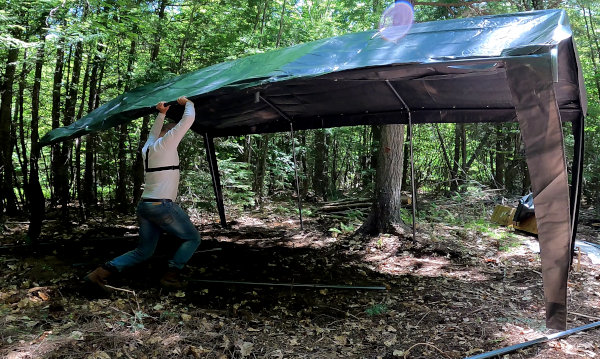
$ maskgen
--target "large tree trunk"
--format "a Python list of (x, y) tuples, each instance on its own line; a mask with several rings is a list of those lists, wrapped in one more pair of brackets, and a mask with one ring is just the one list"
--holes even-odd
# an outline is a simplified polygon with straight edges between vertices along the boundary
[(39, 127), (39, 102), (43, 63), (44, 63), (44, 44), (43, 41), (38, 50), (35, 66), (35, 75), (31, 98), (32, 103), (31, 108), (31, 134), (30, 139), (31, 143), (30, 162), (29, 166), (30, 170), (28, 192), (27, 197), (29, 202), (30, 212), (30, 223), (27, 235), (28, 243), (36, 242), (41, 232), (43, 217), (44, 219), (45, 200), (39, 180), (39, 173), (38, 162), (40, 155), (38, 125)]
[(401, 186), (403, 175), (404, 131), (404, 125), (385, 125), (382, 128), (377, 160), (375, 198), (371, 211), (365, 222), (358, 231), (366, 234), (375, 235), (381, 233), (397, 233), (396, 226), (403, 223), (400, 215), (401, 203)]
[(0, 112), (0, 137), (3, 141), (0, 141), (1, 168), (0, 175), (0, 218), (6, 209), (7, 214), (13, 214), (17, 211), (16, 204), (16, 199), (13, 186), (13, 169), (12, 156), (14, 144), (11, 134), (13, 87), (16, 70), (16, 65), (19, 53), (19, 48), (9, 48), (2, 87), (0, 90), (1, 95)]

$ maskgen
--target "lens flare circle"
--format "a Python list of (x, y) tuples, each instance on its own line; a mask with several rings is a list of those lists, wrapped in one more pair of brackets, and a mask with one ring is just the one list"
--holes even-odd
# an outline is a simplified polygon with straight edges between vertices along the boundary
[(405, 36), (412, 26), (414, 18), (414, 10), (412, 5), (406, 1), (397, 1), (386, 9), (381, 16), (378, 29), (379, 29), (379, 35), (386, 40), (396, 42)]

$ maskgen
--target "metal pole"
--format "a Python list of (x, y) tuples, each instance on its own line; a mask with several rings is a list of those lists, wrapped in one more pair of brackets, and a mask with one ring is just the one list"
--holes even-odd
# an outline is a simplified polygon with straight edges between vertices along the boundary
[(225, 214), (223, 198), (220, 181), (220, 178), (218, 170), (218, 165), (216, 157), (213, 138), (207, 133), (203, 134), (205, 144), (207, 159), (212, 180), (214, 193), (216, 198), (218, 210), (222, 226), (227, 228), (227, 224)]
[(412, 206), (412, 223), (413, 241), (417, 240), (416, 239), (416, 190), (414, 178), (414, 162), (413, 149), (412, 118), (410, 109), (406, 103), (392, 85), (389, 80), (385, 80), (386, 83), (392, 91), (397, 98), (402, 104), (406, 109), (408, 113), (408, 123), (409, 145), (410, 160), (411, 174), (411, 184)]
[(301, 200), (299, 184), (297, 165), (296, 159), (295, 146), (294, 135), (293, 124), (290, 118), (273, 104), (267, 100), (259, 93), (255, 94), (259, 99), (263, 101), (278, 113), (279, 115), (290, 123), (291, 135), (292, 149), (293, 155), (294, 169), (296, 186), (296, 190), (298, 201), (299, 215), (301, 231), (303, 229), (302, 204)]
[(339, 289), (350, 289), (373, 290), (387, 290), (387, 287), (383, 286), (360, 286), (320, 284), (311, 284), (289, 283), (254, 282), (222, 280), (221, 280), (194, 279), (189, 281), (196, 282), (206, 283), (225, 284), (234, 284), (256, 286), (272, 286), (285, 287), (296, 288), (294, 287), (303, 288), (316, 288)]
[(548, 341), (561, 338), (575, 333), (577, 332), (595, 328), (600, 326), (600, 321), (571, 329), (546, 336), (522, 343), (503, 348), (473, 356), (467, 357), (464, 359), (481, 359), (495, 357), (538, 344)]
[(575, 253), (575, 244), (577, 231), (581, 193), (583, 167), (584, 133), (584, 123), (585, 119), (584, 115), (581, 115), (578, 121), (572, 121), (572, 130), (574, 138), (574, 150), (572, 170), (571, 191), (570, 195), (571, 213), (571, 228), (572, 232), (571, 245), (571, 251), (570, 264), (572, 264)]

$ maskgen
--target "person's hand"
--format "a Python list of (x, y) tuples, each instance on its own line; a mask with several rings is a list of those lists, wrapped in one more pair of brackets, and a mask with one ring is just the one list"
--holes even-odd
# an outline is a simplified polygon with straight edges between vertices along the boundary
[(166, 113), (170, 107), (170, 105), (166, 106), (165, 105), (165, 101), (161, 101), (156, 105), (156, 109), (161, 113), (163, 114), (167, 114)]
[(182, 96), (177, 99), (178, 104), (182, 105), (182, 106), (186, 104), (188, 102), (192, 102), (184, 96)]

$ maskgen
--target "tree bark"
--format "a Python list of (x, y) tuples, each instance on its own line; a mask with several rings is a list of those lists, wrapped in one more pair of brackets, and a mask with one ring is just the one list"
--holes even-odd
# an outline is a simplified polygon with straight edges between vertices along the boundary
[[(55, 187), (55, 192), (58, 198), (63, 216), (62, 221), (69, 221), (69, 215), (68, 206), (70, 198), (69, 188), (70, 176), (69, 176), (71, 157), (72, 141), (63, 141), (57, 161), (57, 171), (54, 179)], [(75, 46), (72, 73), (65, 102), (65, 108), (62, 126), (68, 126), (74, 121), (76, 104), (77, 103), (79, 83), (80, 78), (83, 52), (83, 42), (79, 41)]]
[(256, 161), (255, 174), (255, 179), (253, 185), (253, 190), (255, 194), (255, 199), (259, 206), (262, 206), (263, 202), (264, 194), (264, 181), (266, 173), (266, 166), (268, 155), (268, 151), (271, 134), (266, 134), (261, 137), (259, 147), (260, 148), (258, 153), (255, 157)]
[(281, 37), (283, 29), (285, 12), (286, 10), (286, 0), (284, 0), (282, 8), (282, 11), (280, 20), (279, 29), (276, 42), (276, 48), (279, 48), (280, 44)]
[(375, 199), (370, 213), (365, 222), (358, 231), (370, 235), (375, 235), (381, 233), (397, 233), (396, 227), (403, 223), (401, 218), (400, 211), (402, 202), (401, 187), (403, 172), (404, 136), (404, 125), (384, 125), (382, 129), (377, 161), (376, 178)]
[(503, 125), (497, 125), (496, 132), (496, 140), (495, 149), (496, 147), (495, 156), (495, 177), (496, 187), (503, 188), (505, 184), (504, 176), (505, 172), (505, 163), (504, 146), (504, 142), (503, 133), (501, 127)]
[(313, 188), (317, 197), (321, 197), (323, 201), (327, 201), (327, 162), (328, 150), (326, 146), (325, 129), (319, 129), (315, 131), (315, 152), (314, 165)]
[(31, 134), (30, 139), (31, 145), (29, 170), (30, 169), (28, 192), (27, 197), (29, 202), (30, 214), (30, 222), (27, 235), (27, 239), (29, 243), (35, 243), (40, 235), (45, 211), (45, 198), (39, 180), (39, 170), (38, 163), (40, 155), (39, 140), (39, 101), (42, 76), (42, 72), (44, 61), (44, 43), (42, 42), (37, 52), (34, 81), (31, 98)]
[[(116, 194), (117, 202), (117, 210), (122, 213), (128, 212), (130, 205), (128, 198), (127, 183), (128, 173), (125, 143), (128, 133), (128, 127), (126, 123), (119, 125), (118, 163), (118, 170)], [(134, 59), (135, 61), (136, 41), (132, 39), (128, 56), (127, 69), (123, 80), (124, 86), (124, 90), (128, 90), (130, 86), (130, 77), (129, 75), (133, 69)]]
[[(95, 184), (95, 171), (94, 160), (97, 134), (89, 134), (86, 139), (85, 160), (85, 169), (82, 193), (83, 201), (86, 211), (93, 205), (97, 204), (97, 193)], [(88, 113), (92, 111), (97, 107), (98, 75), (100, 64), (100, 52), (102, 51), (102, 47), (98, 46), (93, 61), (89, 84), (88, 108)]]
[[(51, 114), (52, 122), (52, 129), (60, 127), (61, 101), (61, 94), (64, 69), (64, 38), (61, 37), (56, 46), (56, 58), (54, 72), (52, 99), (52, 110)], [(53, 207), (58, 201), (58, 195), (54, 189), (55, 178), (61, 176), (58, 174), (60, 166), (59, 164), (62, 145), (61, 143), (56, 143), (51, 146), (51, 174), (50, 179), (51, 187), (51, 203)]]
[(12, 119), (13, 84), (15, 79), (16, 65), (19, 54), (19, 49), (14, 47), (8, 50), (6, 66), (4, 76), (4, 80), (0, 89), (1, 96), (0, 111), (0, 138), (3, 139), (0, 143), (1, 166), (0, 177), (0, 218), (5, 211), (9, 214), (13, 214), (17, 212), (16, 203), (16, 199), (13, 186), (13, 170), (12, 156), (14, 144), (11, 135)]
[[(18, 121), (14, 121), (19, 124), (19, 146), (17, 146), (17, 152), (22, 153), (18, 157), (20, 162), (24, 188), (28, 189), (28, 159), (27, 148), (25, 140), (26, 136), (25, 132), (24, 113), (24, 96), (26, 84), (26, 78), (29, 71), (27, 64), (27, 52), (26, 50), (23, 57), (24, 59), (20, 76), (18, 95), (18, 105), (16, 108), (15, 117)], [(27, 189), (25, 195), (27, 198)], [(27, 202), (25, 202), (25, 206), (27, 206)], [(38, 50), (38, 57), (39, 55), (39, 48)]]

